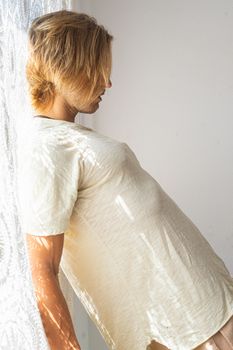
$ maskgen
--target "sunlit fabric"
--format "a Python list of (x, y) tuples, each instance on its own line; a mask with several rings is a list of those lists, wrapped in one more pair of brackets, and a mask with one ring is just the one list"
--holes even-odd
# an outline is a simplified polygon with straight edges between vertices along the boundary
[(104, 338), (110, 349), (123, 350), (144, 350), (153, 339), (173, 350), (190, 350), (201, 344), (224, 325), (233, 314), (233, 280), (224, 263), (217, 255), (198, 229), (161, 187), (159, 183), (141, 166), (134, 153), (126, 143), (120, 142), (76, 123), (37, 116), (32, 119), (32, 128), (21, 154), (22, 170), (20, 189), (22, 205), (21, 218), (24, 231), (39, 236), (65, 233), (64, 249), (61, 263), (62, 269), (89, 315)]
[(16, 187), (18, 168), (17, 150), (18, 142), (18, 132), (21, 126), (23, 127), (31, 117), (30, 103), (27, 93), (27, 85), (25, 73), (25, 65), (27, 57), (27, 31), (34, 18), (45, 13), (62, 9), (71, 9), (71, 0), (58, 0), (54, 1), (46, 0), (1, 0), (0, 5), (0, 144), (0, 264), (0, 350), (49, 350), (33, 290), (24, 238), (19, 221), (16, 192)]

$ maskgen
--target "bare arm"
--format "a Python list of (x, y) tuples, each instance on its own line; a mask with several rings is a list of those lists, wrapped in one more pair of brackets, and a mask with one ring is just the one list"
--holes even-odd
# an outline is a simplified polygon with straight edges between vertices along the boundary
[(70, 314), (66, 302), (59, 285), (58, 274), (60, 261), (62, 253), (64, 238), (64, 233), (51, 236), (34, 236), (27, 233), (27, 244), (32, 275), (33, 282), (38, 306), (45, 331), (51, 350), (81, 350), (81, 348), (76, 337)]

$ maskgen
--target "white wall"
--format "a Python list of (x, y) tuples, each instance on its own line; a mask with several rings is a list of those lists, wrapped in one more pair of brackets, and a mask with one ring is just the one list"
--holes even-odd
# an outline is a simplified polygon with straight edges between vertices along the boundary
[(149, 0), (145, 1), (129, 0), (108, 0), (88, 1), (81, 1), (81, 10), (93, 16), (114, 35), (113, 54), (112, 88), (107, 91), (96, 114), (85, 116), (87, 123), (92, 124), (96, 130), (118, 139), (126, 141), (135, 152), (142, 166), (154, 176), (168, 193), (199, 228), (226, 264), (233, 274), (233, 111), (233, 12), (232, 1), (224, 0), (219, 1), (207, 0), (190, 1), (184, 0)]
[[(95, 1), (81, 0), (80, 10), (92, 15), (114, 35), (113, 54), (112, 88), (106, 91), (98, 111), (93, 115), (79, 116), (84, 122), (100, 132), (126, 142), (135, 152), (141, 164), (161, 185), (198, 227), (233, 275), (233, 106), (233, 9), (231, 0), (198, 0), (194, 1), (184, 0), (148, 0), (144, 1), (130, 0), (101, 0)], [(90, 349), (99, 349), (92, 345)]]

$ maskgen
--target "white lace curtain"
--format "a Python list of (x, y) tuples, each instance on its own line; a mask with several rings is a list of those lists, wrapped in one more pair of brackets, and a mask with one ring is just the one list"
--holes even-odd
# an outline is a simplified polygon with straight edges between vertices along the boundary
[[(36, 17), (48, 12), (64, 9), (72, 9), (72, 0), (14, 0), (16, 1), (6, 0), (0, 2), (0, 272), (0, 350), (48, 350), (48, 345), (39, 314), (33, 290), (25, 244), (18, 217), (17, 182), (17, 149), (19, 130), (27, 124), (27, 120), (31, 117), (32, 113), (26, 89), (25, 64), (27, 56), (27, 30), (32, 20)], [(60, 280), (70, 309), (72, 309), (72, 291), (65, 278), (62, 274)]]

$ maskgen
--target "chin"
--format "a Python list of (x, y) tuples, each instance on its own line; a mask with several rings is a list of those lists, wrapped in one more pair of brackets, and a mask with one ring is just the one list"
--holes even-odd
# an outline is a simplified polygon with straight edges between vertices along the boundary
[(99, 107), (99, 103), (93, 103), (89, 106), (88, 107), (88, 108), (81, 110), (79, 110), (79, 112), (87, 114), (93, 114)]

